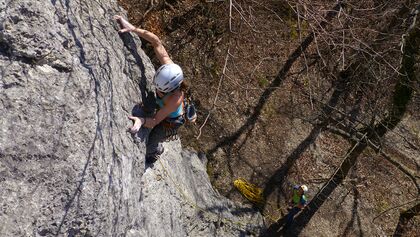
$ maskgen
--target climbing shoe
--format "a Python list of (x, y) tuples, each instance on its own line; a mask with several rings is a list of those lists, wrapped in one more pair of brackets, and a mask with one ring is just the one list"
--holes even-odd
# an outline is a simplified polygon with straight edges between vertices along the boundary
[(159, 150), (155, 153), (150, 155), (146, 155), (145, 160), (146, 164), (152, 164), (157, 161), (160, 157), (161, 154), (163, 154), (164, 150), (163, 146), (162, 149)]
[(152, 164), (157, 161), (158, 158), (159, 160), (160, 156), (158, 155), (154, 155), (150, 156), (146, 156), (145, 160), (146, 164)]

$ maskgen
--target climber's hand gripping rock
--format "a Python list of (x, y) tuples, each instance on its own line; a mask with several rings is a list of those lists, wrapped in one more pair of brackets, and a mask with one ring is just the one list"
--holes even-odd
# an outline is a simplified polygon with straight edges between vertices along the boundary
[(133, 116), (128, 116), (129, 119), (133, 120), (134, 124), (131, 128), (128, 129), (129, 132), (133, 133), (133, 134), (138, 132), (143, 124), (145, 123), (145, 119), (143, 118), (141, 118)]
[(116, 15), (115, 14), (114, 19), (120, 22), (122, 29), (118, 31), (121, 33), (128, 32), (130, 32), (136, 29), (136, 27), (134, 26), (126, 20), (121, 16), (120, 15)]

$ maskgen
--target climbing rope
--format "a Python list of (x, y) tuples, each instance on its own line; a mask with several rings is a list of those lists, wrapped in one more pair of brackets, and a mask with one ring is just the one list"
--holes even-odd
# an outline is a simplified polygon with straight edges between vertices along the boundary
[(239, 178), (234, 181), (234, 185), (242, 195), (250, 201), (255, 204), (260, 205), (264, 203), (263, 192), (263, 190), (255, 185), (248, 182), (244, 179), (243, 178)]
[[(272, 209), (281, 212), (280, 208), (274, 208), (274, 204), (273, 206), (272, 203), (266, 202), (266, 201), (263, 196), (263, 189), (258, 187), (255, 185), (246, 181), (245, 179), (241, 178), (234, 180), (234, 185), (243, 196), (254, 204), (258, 207), (260, 208), (260, 213), (266, 218), (270, 219), (271, 221), (275, 222), (281, 217), (273, 217), (273, 214), (269, 213), (269, 210)], [(261, 207), (264, 205), (270, 206), (273, 208), (266, 208), (263, 211)]]

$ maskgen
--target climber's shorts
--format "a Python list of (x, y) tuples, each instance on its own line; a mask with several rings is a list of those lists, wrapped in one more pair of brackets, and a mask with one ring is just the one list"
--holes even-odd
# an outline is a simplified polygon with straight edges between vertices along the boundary
[(185, 122), (185, 119), (183, 115), (181, 115), (175, 118), (167, 118), (161, 122), (162, 124), (165, 128), (175, 129), (175, 130), (182, 126)]

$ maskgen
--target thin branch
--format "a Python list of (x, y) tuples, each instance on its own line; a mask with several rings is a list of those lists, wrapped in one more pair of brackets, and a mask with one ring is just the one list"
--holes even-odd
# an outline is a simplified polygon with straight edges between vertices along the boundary
[(399, 205), (395, 206), (383, 211), (372, 219), (371, 223), (373, 224), (373, 223), (376, 219), (382, 215), (387, 212), (406, 205), (409, 204), (416, 202), (420, 199), (418, 198), (416, 198), (409, 201), (410, 202), (403, 203)]
[[(389, 162), (397, 168), (403, 173), (410, 178), (416, 187), (418, 195), (420, 192), (420, 187), (417, 181), (418, 177), (415, 173), (415, 172), (410, 169), (397, 161), (391, 157), (391, 156), (381, 149), (381, 146), (376, 144), (369, 139), (367, 139), (368, 144), (371, 148), (377, 152), (378, 152)], [(337, 128), (333, 126), (327, 126), (328, 130), (347, 139), (349, 139), (353, 141), (358, 141), (357, 137), (341, 129)]]
[(227, 53), (225, 58), (225, 62), (222, 73), (220, 77), (217, 90), (214, 99), (212, 107), (209, 111), (203, 123), (200, 127), (199, 129), (199, 133), (196, 139), (199, 139), (202, 133), (202, 130), (203, 128), (206, 124), (210, 116), (211, 112), (215, 109), (219, 94), (223, 79), (225, 75), (227, 67), (228, 60), (231, 54), (230, 53), (230, 45), (227, 50)]

